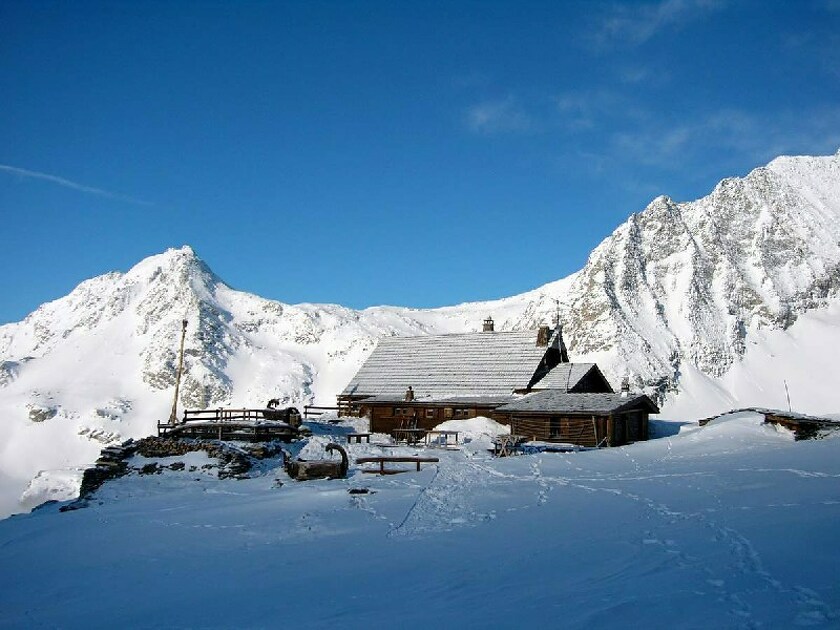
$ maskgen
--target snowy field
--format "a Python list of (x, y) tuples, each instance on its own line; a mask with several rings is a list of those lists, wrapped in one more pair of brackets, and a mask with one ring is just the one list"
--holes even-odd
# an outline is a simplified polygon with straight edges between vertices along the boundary
[[(363, 473), (353, 464), (348, 479), (296, 483), (268, 464), (246, 480), (220, 480), (199, 466), (209, 461), (203, 453), (170, 459), (187, 462), (187, 471), (121, 478), (101, 488), (89, 508), (63, 513), (50, 506), (0, 522), (0, 626), (7, 627), (415, 627), (554, 627), (741, 628), (838, 627), (840, 623), (840, 553), (833, 547), (840, 513), (840, 439), (794, 442), (791, 434), (763, 425), (759, 416), (743, 413), (718, 420), (707, 426), (655, 423), (659, 439), (622, 448), (494, 459), (485, 451), (490, 439), (475, 433), (462, 450), (388, 449), (389, 454), (437, 454), (440, 464), (425, 464), (422, 471), (384, 477)], [(376, 445), (351, 445), (351, 458), (381, 452)], [(305, 449), (313, 456), (329, 439), (317, 435)], [(369, 494), (350, 495), (350, 488), (369, 488)]]

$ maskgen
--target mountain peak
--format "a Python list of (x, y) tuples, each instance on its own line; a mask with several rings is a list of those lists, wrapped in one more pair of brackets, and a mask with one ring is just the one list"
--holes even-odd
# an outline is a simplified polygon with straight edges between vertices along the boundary
[(162, 253), (150, 256), (139, 262), (126, 273), (125, 277), (128, 282), (149, 282), (164, 281), (175, 284), (184, 288), (188, 287), (200, 293), (212, 293), (216, 285), (224, 283), (196, 253), (190, 245), (184, 245), (178, 248), (170, 248)]

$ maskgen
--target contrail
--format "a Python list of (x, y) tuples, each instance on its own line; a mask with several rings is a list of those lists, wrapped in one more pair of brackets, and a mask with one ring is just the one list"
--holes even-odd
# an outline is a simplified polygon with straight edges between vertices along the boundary
[(20, 168), (4, 164), (0, 164), (0, 170), (23, 177), (39, 179), (43, 180), (69, 188), (83, 192), (97, 195), (128, 202), (135, 204), (148, 206), (153, 205), (153, 203), (137, 199), (124, 195), (89, 186), (83, 185), (54, 175)]

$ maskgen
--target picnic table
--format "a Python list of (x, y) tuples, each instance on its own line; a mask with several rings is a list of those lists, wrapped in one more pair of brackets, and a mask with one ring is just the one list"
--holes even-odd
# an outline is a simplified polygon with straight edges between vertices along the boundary
[(397, 442), (401, 441), (405, 441), (409, 444), (418, 444), (423, 439), (427, 432), (425, 429), (407, 428), (392, 429), (392, 435)]
[(436, 457), (398, 456), (373, 456), (369, 457), (363, 457), (355, 459), (357, 464), (374, 463), (379, 463), (379, 469), (363, 469), (362, 472), (384, 475), (396, 474), (406, 472), (406, 469), (395, 469), (385, 468), (385, 463), (416, 463), (416, 471), (420, 471), (420, 463), (436, 463), (440, 460)]
[(432, 445), (430, 438), (437, 436), (438, 438), (442, 438), (442, 443), (438, 443), (438, 446), (447, 447), (451, 445), (449, 440), (450, 436), (454, 436), (454, 444), (459, 445), (459, 431), (445, 430), (428, 430), (425, 435), (425, 442), (426, 446)]
[(521, 446), (528, 438), (525, 436), (512, 434), (504, 435), (505, 434), (497, 436), (494, 440), (494, 455), (498, 457), (505, 457), (515, 455), (521, 452)]

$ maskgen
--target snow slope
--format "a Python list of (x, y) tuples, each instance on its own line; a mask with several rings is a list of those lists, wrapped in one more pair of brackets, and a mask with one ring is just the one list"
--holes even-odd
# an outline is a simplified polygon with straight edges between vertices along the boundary
[[(0, 625), (7, 627), (71, 626), (182, 627), (457, 627), (672, 628), (836, 627), (840, 621), (840, 555), (831, 543), (840, 514), (840, 439), (801, 442), (762, 423), (759, 416), (741, 414), (717, 420), (703, 429), (658, 425), (663, 438), (622, 448), (497, 459), (480, 450), (436, 451), (441, 463), (392, 477), (369, 476), (352, 466), (349, 479), (292, 483), (281, 470), (265, 470), (249, 480), (220, 480), (201, 472), (125, 477), (105, 485), (86, 509), (60, 514), (54, 505), (0, 522)], [(377, 446), (350, 445), (351, 457), (373, 453)], [(202, 464), (207, 457), (191, 453), (188, 464)], [(349, 488), (369, 488), (369, 494), (350, 496)]]
[(83, 282), (70, 295), (40, 307), (21, 322), (0, 326), (0, 515), (29, 507), (52, 492), (47, 474), (18, 503), (29, 481), (44, 470), (57, 470), (55, 490), (70, 488), (76, 468), (92, 461), (104, 442), (153, 433), (158, 420), (169, 417), (181, 318), (187, 318), (186, 373), (179, 404), (190, 407), (257, 406), (274, 397), (286, 404), (331, 404), (381, 336), (477, 331), (484, 316), (493, 315), (498, 330), (527, 329), (553, 320), (559, 307), (572, 360), (597, 362), (614, 383), (629, 374), (635, 386), (657, 397), (668, 417), (694, 419), (735, 407), (751, 405), (786, 407), (785, 381), (797, 411), (818, 414), (840, 409), (840, 394), (834, 386), (831, 351), (840, 339), (840, 154), (825, 157), (782, 157), (740, 179), (724, 179), (709, 196), (683, 204), (662, 196), (630, 218), (594, 250), (582, 271), (512, 298), (427, 310), (379, 307), (356, 311), (336, 305), (288, 305), (229, 288), (188, 246), (152, 256), (125, 273), (112, 273)]

